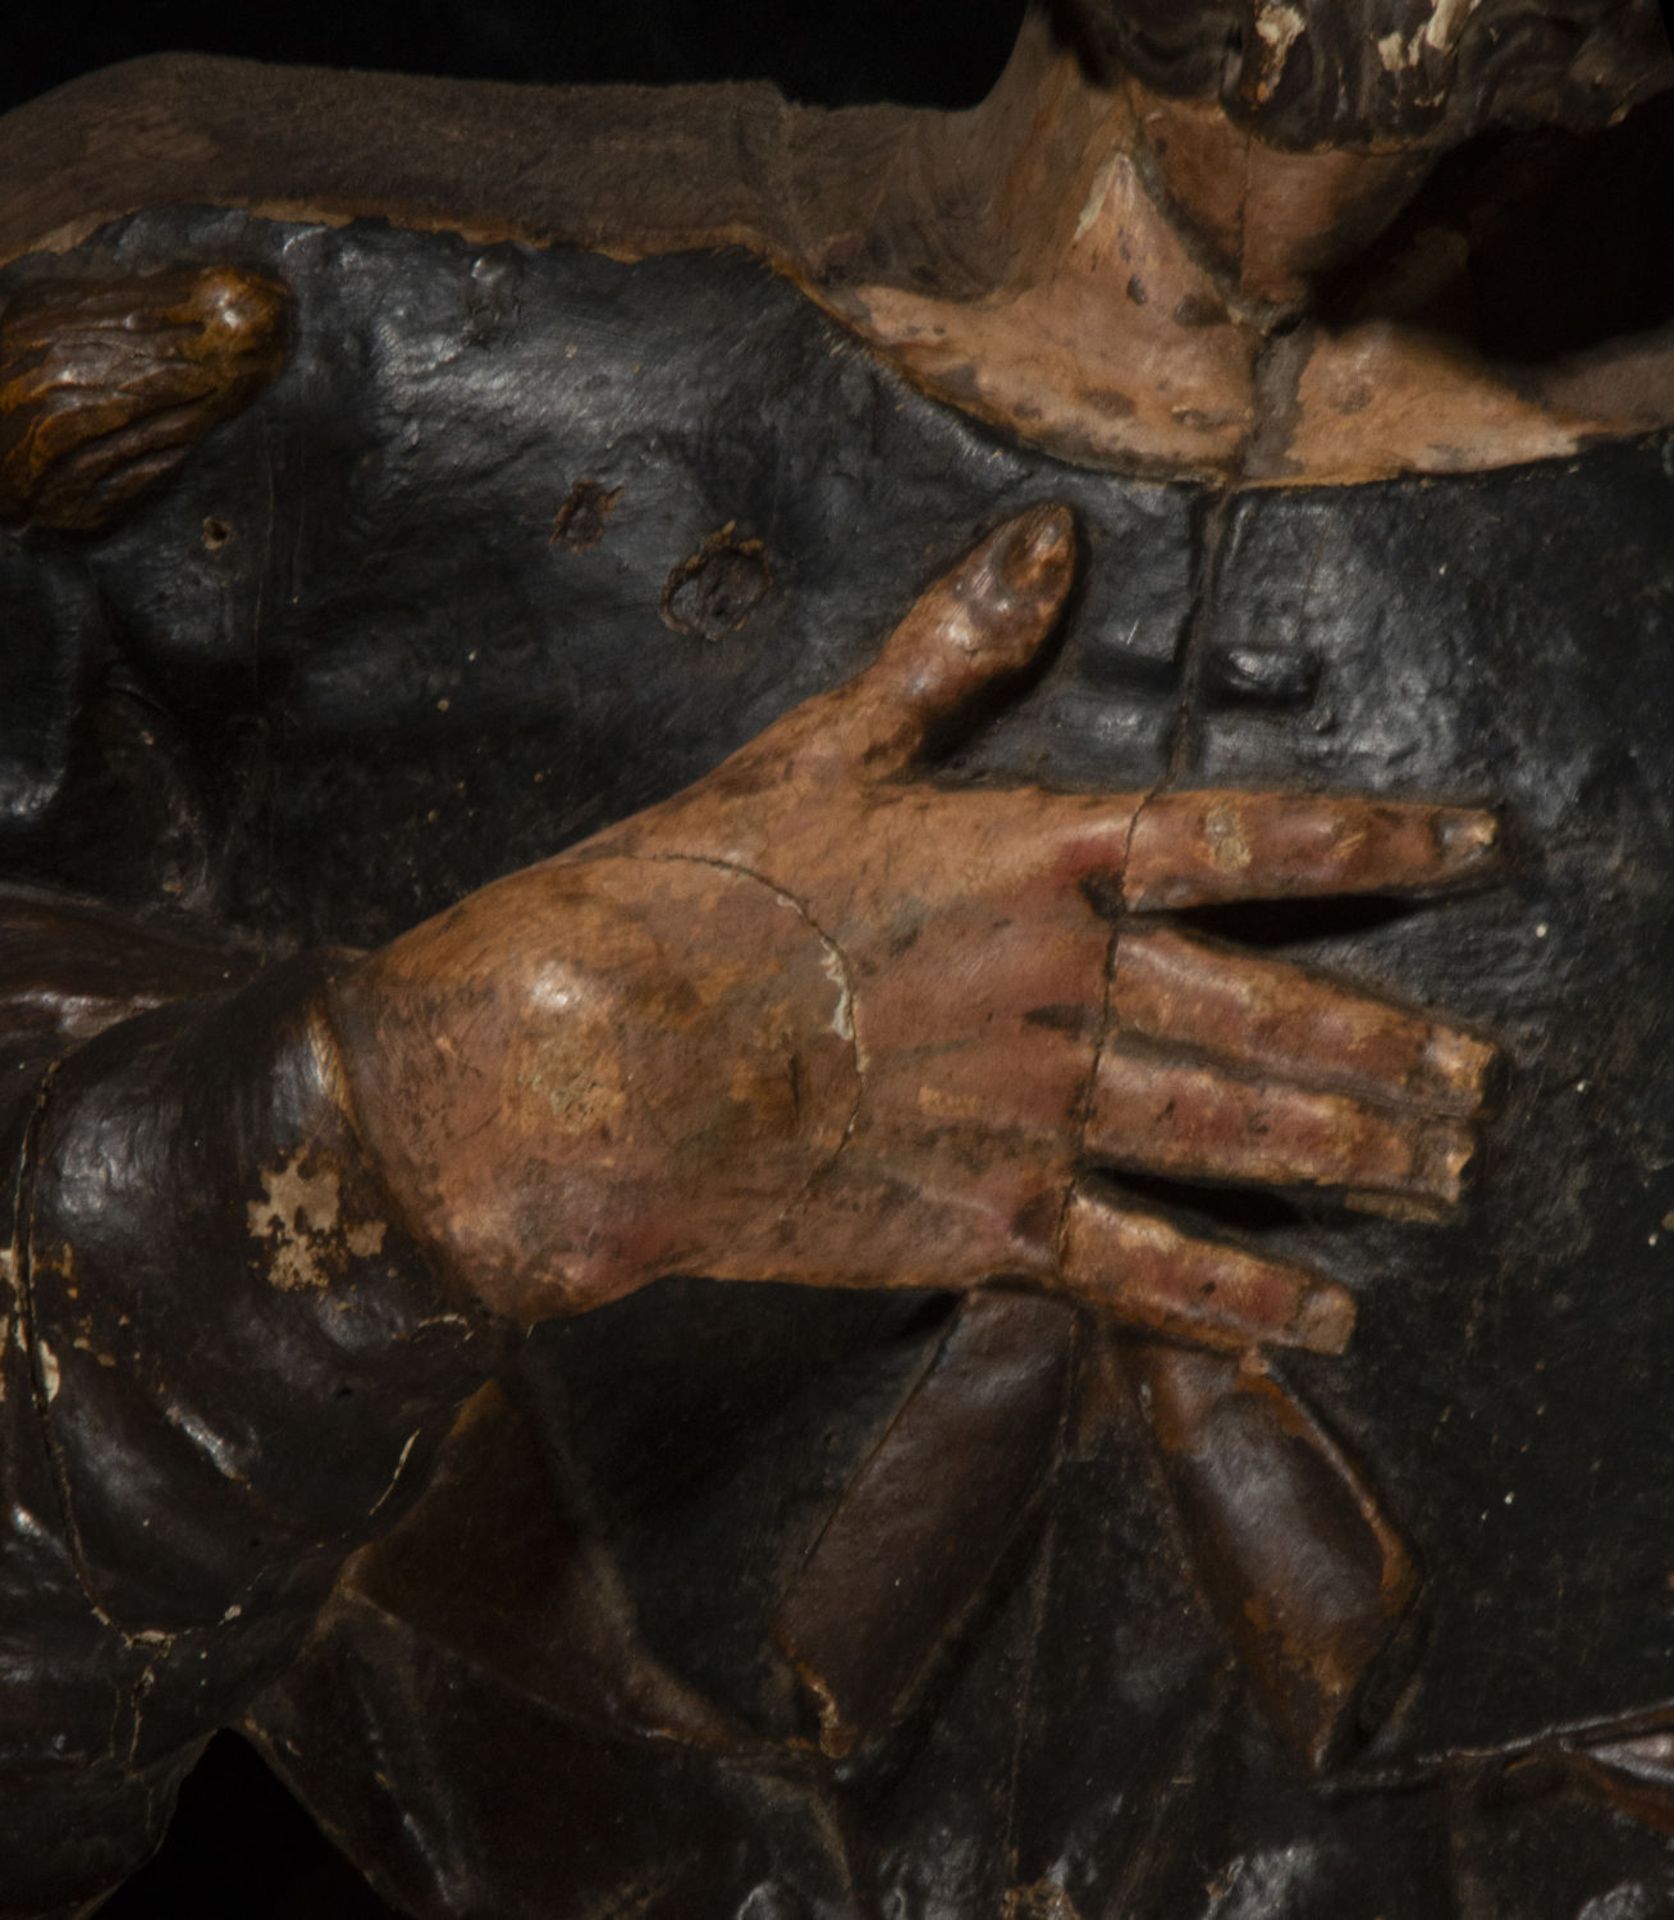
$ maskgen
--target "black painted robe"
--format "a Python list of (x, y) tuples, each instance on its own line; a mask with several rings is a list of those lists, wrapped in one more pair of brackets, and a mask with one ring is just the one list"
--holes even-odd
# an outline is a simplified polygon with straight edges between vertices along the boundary
[[(289, 228), (211, 213), (147, 215), (109, 231), (70, 264), (96, 272), (223, 256), (278, 274), (299, 300), (294, 358), (276, 386), (116, 533), (86, 548), (0, 540), (6, 862), (20, 882), (89, 892), (138, 923), (235, 935), (163, 970), (178, 1007), (22, 1050), (11, 1107), (13, 1161), (48, 1198), (46, 1246), (90, 1244), (88, 1294), (70, 1297), (77, 1260), (37, 1256), (24, 1341), (7, 1347), (7, 1645), (24, 1690), (13, 1753), (124, 1857), (203, 1735), (288, 1661), (348, 1547), (394, 1515), (463, 1394), (497, 1356), (488, 1330), (413, 1331), (459, 1313), (424, 1277), (346, 1137), (340, 1219), (390, 1236), (319, 1288), (273, 1287), (270, 1174), (289, 1165), (321, 1093), (306, 1017), (319, 948), (368, 943), (684, 784), (796, 701), (859, 666), (918, 586), (981, 528), (1034, 499), (1068, 498), (1082, 519), (1088, 569), (1059, 657), (1027, 702), (985, 732), (947, 776), (1127, 788), (1158, 779), (1331, 786), (1506, 804), (1519, 844), (1505, 888), (1414, 912), (1248, 916), (1219, 930), (1274, 943), (1481, 1022), (1514, 1063), (1485, 1187), (1457, 1227), (1353, 1223), (1278, 1203), (1240, 1224), (1343, 1273), (1360, 1296), (1361, 1328), (1345, 1361), (1284, 1360), (1286, 1380), (1359, 1460), (1425, 1573), (1423, 1609), (1342, 1773), (1312, 1786), (1255, 1710), (1174, 1524), (1117, 1341), (1048, 1307), (1034, 1337), (1069, 1354), (1023, 1408), (1046, 1434), (1039, 1468), (945, 1545), (975, 1570), (854, 1758), (810, 1761), (806, 1706), (772, 1641), (775, 1615), (831, 1509), (957, 1328), (939, 1298), (807, 1296), (677, 1281), (534, 1339), (452, 1451), (435, 1495), (342, 1595), (252, 1719), (272, 1758), (386, 1893), (422, 1915), (591, 1913), (637, 1897), (661, 1915), (1399, 1917), (1423, 1920), (1471, 1887), (1479, 1912), (1569, 1920), (1606, 1897), (1649, 1915), (1674, 1899), (1661, 1841), (1575, 1796), (1564, 1742), (1674, 1699), (1661, 1356), (1674, 1329), (1674, 1118), (1662, 1072), (1670, 927), (1671, 455), (1656, 441), (1535, 470), (1354, 489), (1215, 492), (1076, 470), (1005, 444), (922, 399), (755, 265), (716, 257), (617, 264), (361, 228)], [(712, 620), (690, 617), (704, 553), (760, 541)], [(77, 941), (25, 902), (17, 951), (49, 970)], [(32, 1663), (68, 1688), (51, 1737), (27, 1712)], [(597, 541), (572, 538), (585, 486), (618, 494)], [(161, 1601), (179, 1638), (163, 1659), (131, 1629)], [(74, 1176), (100, 1138), (122, 1205)], [(78, 1314), (111, 1311), (129, 1345), (77, 1340)], [(51, 1773), (58, 1732), (103, 1766)], [(163, 1132), (166, 1174), (127, 1145)], [(273, 1530), (242, 1545), (246, 1500)]]

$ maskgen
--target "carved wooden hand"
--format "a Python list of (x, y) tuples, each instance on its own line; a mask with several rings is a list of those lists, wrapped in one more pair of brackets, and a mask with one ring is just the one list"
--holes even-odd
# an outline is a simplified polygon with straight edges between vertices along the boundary
[(1481, 875), (1497, 857), (1494, 817), (1465, 808), (1221, 791), (1097, 796), (937, 787), (917, 775), (942, 731), (1027, 668), (1051, 632), (1075, 566), (1070, 515), (1047, 506), (1005, 524), (919, 599), (868, 672), (793, 712), (685, 793), (556, 858), (484, 889), (362, 963), (338, 990), (335, 1012), (360, 1125), (410, 1221), (494, 1306), (527, 1319), (594, 1306), (670, 1271), (829, 1285), (961, 1288), (1007, 1273), (1073, 1292), (1135, 1324), (1237, 1348), (1262, 1340), (1339, 1351), (1353, 1326), (1348, 1292), (1305, 1269), (1188, 1233), (1117, 1191), (1105, 1171), (1333, 1190), (1350, 1203), (1429, 1214), (1457, 1200), (1493, 1049), (1456, 1028), (1274, 960), (1202, 942), (1155, 916), (1212, 902), (1436, 889)]

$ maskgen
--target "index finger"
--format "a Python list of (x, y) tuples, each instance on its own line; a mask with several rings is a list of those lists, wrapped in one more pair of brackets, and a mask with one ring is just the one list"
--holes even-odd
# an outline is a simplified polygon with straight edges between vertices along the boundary
[(1485, 809), (1335, 796), (1300, 796), (1232, 791), (1198, 791), (1155, 795), (1145, 802), (1132, 829), (1122, 883), (1123, 905), (1135, 910), (1168, 910), (1240, 901), (1430, 891), (1459, 885), (1493, 872), (1501, 857), (1499, 821)]

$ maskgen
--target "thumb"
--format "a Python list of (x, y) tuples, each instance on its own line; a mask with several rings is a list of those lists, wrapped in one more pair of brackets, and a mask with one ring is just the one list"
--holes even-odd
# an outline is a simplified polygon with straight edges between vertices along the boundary
[(828, 749), (875, 778), (900, 771), (979, 693), (1026, 667), (1052, 631), (1074, 576), (1076, 544), (1071, 510), (1060, 504), (1043, 504), (1002, 523), (919, 598), (889, 638), (875, 663), (850, 683), (803, 709), (804, 726)]

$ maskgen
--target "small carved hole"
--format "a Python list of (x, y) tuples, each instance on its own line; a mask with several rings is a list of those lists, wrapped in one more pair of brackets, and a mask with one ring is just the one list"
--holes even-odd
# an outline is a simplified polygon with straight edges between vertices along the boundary
[(737, 536), (735, 523), (731, 523), (706, 538), (698, 552), (678, 564), (669, 575), (661, 598), (660, 611), (665, 624), (675, 631), (715, 642), (742, 628), (773, 589), (774, 577), (762, 540)]
[(217, 516), (210, 516), (204, 520), (202, 530), (202, 541), (205, 549), (210, 552), (217, 552), (226, 545), (233, 535), (233, 529), (229, 522)]
[(572, 551), (588, 551), (602, 540), (609, 520), (621, 496), (622, 488), (606, 488), (595, 479), (578, 479), (556, 514), (549, 544), (563, 546)]

